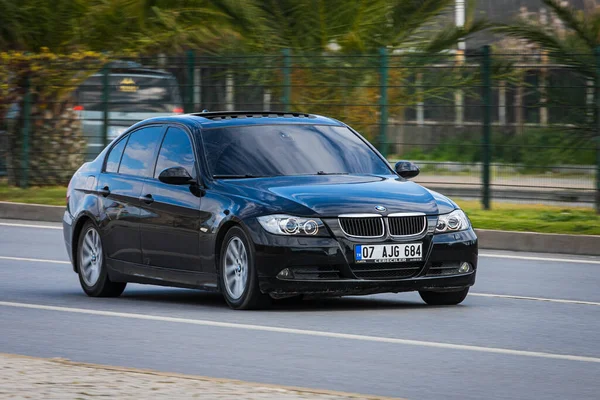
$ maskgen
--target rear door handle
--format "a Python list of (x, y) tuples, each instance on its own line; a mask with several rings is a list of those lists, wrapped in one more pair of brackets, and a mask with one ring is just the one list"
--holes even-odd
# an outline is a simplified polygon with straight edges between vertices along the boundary
[(151, 194), (147, 194), (144, 196), (139, 197), (139, 200), (147, 204), (150, 204), (154, 202), (153, 196)]
[(99, 194), (100, 194), (105, 197), (108, 197), (106, 196), (110, 195), (110, 190), (108, 186), (106, 186), (99, 190)]

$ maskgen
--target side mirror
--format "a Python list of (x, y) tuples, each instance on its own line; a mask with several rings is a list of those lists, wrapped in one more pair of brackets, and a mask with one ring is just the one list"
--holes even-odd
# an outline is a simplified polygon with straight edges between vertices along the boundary
[(408, 179), (416, 177), (420, 172), (419, 168), (413, 163), (409, 161), (405, 161), (401, 160), (403, 161), (398, 161), (395, 165), (395, 170), (399, 176), (404, 177), (402, 178)]
[(162, 170), (158, 178), (161, 182), (168, 184), (177, 185), (182, 185), (191, 184), (195, 183), (195, 181), (185, 168), (181, 167), (173, 167)]

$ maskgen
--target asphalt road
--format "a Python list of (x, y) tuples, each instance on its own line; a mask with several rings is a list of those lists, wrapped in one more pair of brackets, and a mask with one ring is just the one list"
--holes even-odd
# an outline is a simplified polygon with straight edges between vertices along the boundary
[(272, 310), (245, 312), (229, 310), (220, 296), (199, 291), (132, 285), (117, 299), (90, 299), (83, 294), (71, 269), (57, 224), (43, 224), (47, 228), (14, 226), (8, 224), (43, 225), (36, 222), (0, 221), (0, 352), (45, 357), (63, 357), (71, 360), (278, 384), (419, 399), (600, 399), (600, 258), (482, 251), (477, 283), (463, 304), (455, 307), (426, 307), (415, 293), (345, 298), (277, 305)]

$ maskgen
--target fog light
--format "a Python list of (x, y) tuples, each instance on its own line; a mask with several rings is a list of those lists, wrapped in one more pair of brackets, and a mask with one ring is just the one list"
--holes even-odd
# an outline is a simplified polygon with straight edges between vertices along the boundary
[(462, 262), (458, 270), (459, 273), (466, 273), (471, 271), (471, 267), (470, 263), (466, 262)]
[(289, 268), (285, 268), (278, 273), (277, 277), (280, 278), (289, 279), (293, 278), (293, 274), (291, 270)]

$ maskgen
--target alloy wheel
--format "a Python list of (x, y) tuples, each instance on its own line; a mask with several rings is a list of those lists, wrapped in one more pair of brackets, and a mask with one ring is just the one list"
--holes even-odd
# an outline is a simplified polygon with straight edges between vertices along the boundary
[(230, 239), (230, 240), (227, 246), (224, 259), (224, 278), (225, 288), (228, 294), (233, 300), (237, 300), (241, 298), (247, 285), (248, 277), (248, 255), (245, 245), (239, 237), (235, 236)]
[(94, 286), (98, 281), (100, 275), (103, 259), (102, 245), (99, 233), (95, 228), (91, 227), (86, 231), (80, 251), (79, 266), (84, 283), (90, 287)]

